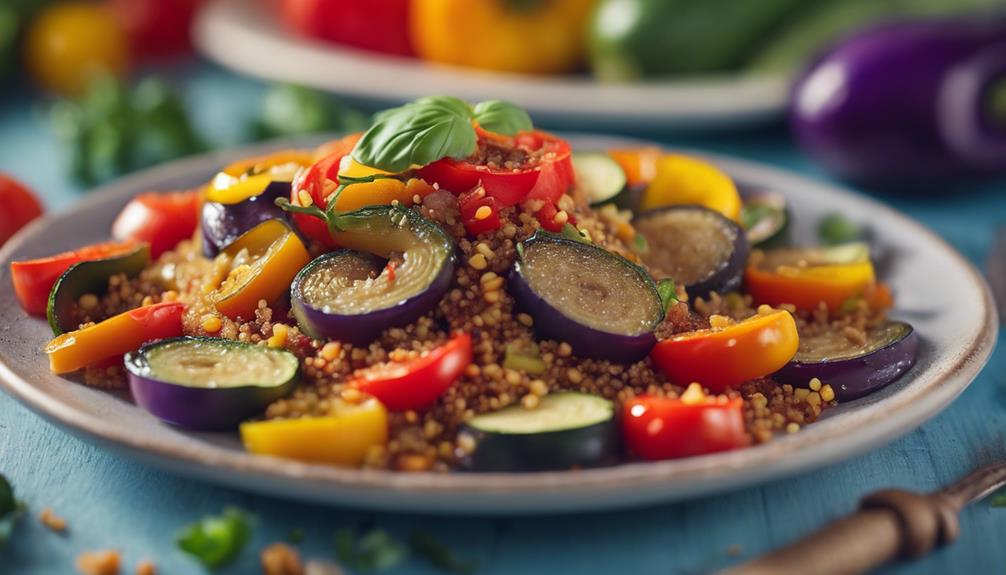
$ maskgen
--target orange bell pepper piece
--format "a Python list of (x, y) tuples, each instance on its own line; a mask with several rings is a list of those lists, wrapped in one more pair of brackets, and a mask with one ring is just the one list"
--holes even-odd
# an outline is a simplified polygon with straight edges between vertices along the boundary
[(607, 154), (621, 166), (626, 176), (628, 186), (637, 186), (649, 184), (656, 177), (657, 162), (663, 153), (658, 147), (644, 147), (646, 148), (623, 149), (610, 150)]
[[(745, 277), (747, 289), (756, 303), (774, 305), (791, 304), (798, 309), (810, 311), (817, 309), (822, 302), (832, 311), (838, 310), (843, 303), (850, 298), (862, 296), (875, 285), (875, 275), (873, 266), (864, 251), (864, 257), (855, 260), (832, 263), (808, 261), (798, 261), (788, 264), (776, 265), (755, 254), (746, 270)], [(876, 303), (889, 305), (891, 300), (889, 290), (876, 290)]]
[(798, 351), (799, 339), (795, 321), (788, 311), (774, 310), (765, 306), (754, 316), (736, 323), (722, 317), (712, 316), (713, 328), (680, 334), (659, 342), (650, 353), (650, 357), (673, 384), (684, 385), (697, 382), (717, 394), (747, 381), (772, 374), (788, 363)]
[(178, 302), (163, 302), (128, 311), (86, 328), (60, 335), (49, 342), (43, 350), (49, 357), (51, 371), (56, 374), (68, 373), (112, 359), (139, 348), (144, 342), (182, 335), (182, 315), (186, 306)]

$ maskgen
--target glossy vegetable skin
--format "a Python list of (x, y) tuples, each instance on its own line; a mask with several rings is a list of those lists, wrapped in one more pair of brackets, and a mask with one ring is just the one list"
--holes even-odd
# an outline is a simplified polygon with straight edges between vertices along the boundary
[(0, 203), (3, 207), (0, 217), (0, 246), (4, 243), (16, 232), (28, 223), (43, 214), (43, 207), (33, 192), (28, 188), (8, 175), (0, 172)]
[(678, 334), (656, 344), (650, 354), (651, 359), (673, 384), (684, 385), (697, 382), (715, 393), (721, 393), (746, 381), (770, 375), (786, 365), (796, 354), (800, 342), (794, 318), (788, 311), (764, 309), (750, 318), (734, 323), (724, 318), (719, 319), (725, 324), (713, 328)]
[(109, 280), (113, 275), (124, 274), (128, 279), (137, 276), (150, 262), (150, 252), (148, 244), (138, 244), (130, 251), (107, 258), (84, 261), (74, 264), (61, 275), (51, 290), (47, 310), (47, 318), (55, 336), (77, 329), (78, 325), (71, 314), (72, 309), (84, 294), (102, 295), (107, 291)]
[(118, 215), (112, 226), (112, 236), (120, 241), (146, 242), (150, 245), (151, 257), (155, 259), (165, 252), (172, 249), (183, 240), (192, 238), (198, 226), (199, 216), (200, 193), (195, 190), (178, 192), (162, 193), (142, 193), (131, 200)]
[(593, 4), (592, 0), (562, 0), (516, 3), (505, 0), (487, 0), (476, 2), (468, 0), (414, 0), (410, 29), (417, 56), (435, 62), (516, 73), (547, 74), (570, 72), (580, 63), (584, 52), (583, 41), (584, 27)]
[[(144, 346), (125, 356), (131, 394), (137, 404), (163, 421), (186, 428), (204, 430), (230, 430), (246, 419), (262, 412), (267, 405), (289, 394), (295, 386), (299, 360), (289, 352), (227, 339), (198, 337), (181, 337), (161, 340)], [(165, 362), (171, 362), (172, 374), (165, 374)], [(170, 355), (164, 359), (156, 358), (158, 353)], [(262, 373), (256, 369), (268, 369), (275, 373)], [(240, 375), (235, 375), (235, 366), (240, 366)], [(263, 362), (276, 365), (262, 366)], [(187, 366), (179, 370), (178, 365)]]
[(454, 336), (451, 340), (420, 357), (402, 362), (393, 362), (372, 366), (356, 373), (350, 384), (365, 393), (377, 398), (384, 406), (393, 411), (419, 410), (428, 407), (462, 375), (472, 360), (472, 343), (470, 334), (465, 333)]
[(249, 452), (310, 462), (357, 468), (363, 463), (369, 450), (384, 445), (388, 439), (388, 415), (383, 405), (373, 398), (358, 404), (351, 404), (333, 399), (329, 416), (249, 422), (240, 425), (241, 441)]
[(749, 252), (745, 231), (738, 225), (715, 211), (696, 205), (684, 205), (661, 208), (641, 213), (634, 221), (635, 230), (646, 239), (646, 249), (641, 257), (658, 279), (669, 277), (685, 287), (690, 297), (705, 297), (711, 292), (725, 293), (736, 290), (740, 287)]
[(700, 397), (695, 399), (645, 396), (631, 399), (623, 404), (622, 415), (622, 429), (627, 449), (637, 457), (648, 460), (661, 460), (702, 455), (746, 447), (751, 442), (745, 430), (742, 411), (743, 401), (739, 398), (714, 398)]
[(749, 244), (754, 247), (767, 247), (784, 244), (789, 236), (790, 214), (786, 198), (779, 192), (755, 189), (742, 191), (743, 204), (741, 209), (740, 222), (744, 228)]
[(646, 271), (623, 258), (597, 246), (551, 234), (539, 232), (521, 244), (511, 277), (510, 289), (518, 305), (534, 318), (536, 329), (547, 338), (568, 342), (577, 355), (628, 363), (644, 358), (656, 341), (653, 331), (665, 316), (664, 306), (655, 284)]
[(281, 0), (281, 14), (286, 25), (295, 31), (308, 37), (333, 42), (376, 52), (407, 56), (413, 52), (409, 38), (409, 19), (412, 8), (410, 0)]
[(111, 0), (108, 4), (113, 10), (129, 41), (130, 49), (133, 55), (142, 58), (162, 58), (183, 55), (191, 49), (190, 27), (202, 0)]
[(487, 414), (474, 417), (463, 425), (460, 435), (469, 439), (475, 448), (459, 463), (466, 469), (477, 471), (496, 471), (503, 472), (526, 471), (566, 470), (576, 467), (594, 466), (615, 460), (620, 450), (618, 431), (613, 403), (601, 397), (575, 392), (555, 392), (542, 397), (537, 407), (530, 409), (518, 404)]
[(817, 61), (795, 86), (790, 113), (792, 129), (801, 146), (828, 170), (857, 184), (897, 191), (937, 190), (992, 173), (1006, 173), (1006, 139), (1001, 128), (1001, 120), (989, 105), (995, 84), (1006, 76), (1006, 21), (1001, 14), (986, 18), (963, 18), (941, 21), (927, 20), (899, 22), (876, 26), (849, 37)]
[[(812, 349), (799, 352), (788, 364), (772, 377), (778, 381), (805, 388), (809, 381), (816, 377), (833, 389), (839, 402), (853, 400), (878, 390), (897, 380), (915, 364), (919, 346), (918, 337), (911, 325), (900, 322), (889, 322), (878, 328), (867, 329), (867, 345), (825, 353)], [(808, 339), (805, 344), (817, 344), (822, 337), (826, 339), (845, 338), (840, 334), (827, 334)]]
[[(449, 287), (454, 274), (455, 250), (453, 242), (438, 225), (424, 218), (414, 211), (399, 207), (375, 206), (345, 215), (340, 221), (343, 228), (335, 237), (336, 241), (361, 253), (338, 251), (319, 257), (297, 274), (290, 289), (293, 312), (302, 330), (313, 337), (346, 341), (365, 346), (387, 328), (407, 325), (435, 307)], [(344, 284), (343, 288), (333, 292), (316, 279), (336, 274)], [(370, 268), (370, 280), (347, 276), (348, 271), (358, 276), (364, 267)], [(382, 260), (380, 269), (363, 254), (371, 254)], [(400, 256), (403, 261), (392, 264), (387, 259)], [(310, 293), (319, 290), (332, 293)]]
[(51, 371), (56, 374), (68, 373), (115, 358), (137, 349), (145, 342), (182, 335), (182, 315), (186, 306), (176, 302), (167, 302), (142, 307), (123, 313), (86, 328), (62, 334), (49, 342), (44, 349), (49, 358)]
[(83, 94), (95, 74), (102, 73), (121, 75), (125, 73), (130, 64), (128, 40), (110, 8), (99, 3), (76, 0), (50, 5), (39, 13), (27, 31), (24, 46), (26, 67), (36, 82), (43, 87), (67, 95), (79, 96)]
[(40, 316), (46, 315), (50, 295), (53, 287), (62, 274), (73, 265), (85, 261), (120, 257), (135, 250), (138, 244), (131, 242), (97, 244), (43, 258), (11, 263), (11, 274), (14, 290), (23, 309), (30, 314)]
[(665, 154), (656, 161), (654, 177), (645, 188), (640, 199), (639, 209), (643, 211), (673, 205), (699, 205), (716, 211), (733, 221), (739, 221), (742, 202), (736, 186), (729, 176), (708, 161), (698, 158), (676, 154)]
[(296, 274), (311, 260), (303, 243), (282, 220), (268, 220), (249, 231), (233, 242), (224, 252), (232, 260), (242, 254), (249, 259), (248, 263), (236, 266), (214, 294), (215, 308), (229, 318), (251, 318), (261, 299), (272, 304), (285, 293)]
[(745, 273), (746, 288), (756, 303), (772, 305), (790, 304), (801, 310), (814, 311), (823, 303), (833, 312), (839, 310), (844, 303), (852, 298), (870, 295), (876, 283), (873, 266), (869, 259), (869, 250), (864, 244), (847, 244), (828, 248), (784, 248), (761, 253), (752, 257)]

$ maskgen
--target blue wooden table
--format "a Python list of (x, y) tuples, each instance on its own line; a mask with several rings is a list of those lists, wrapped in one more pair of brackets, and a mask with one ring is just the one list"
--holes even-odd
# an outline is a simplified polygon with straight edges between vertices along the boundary
[[(853, 509), (862, 494), (890, 485), (926, 491), (944, 485), (977, 465), (1006, 458), (1006, 355), (1000, 347), (985, 370), (959, 400), (937, 418), (885, 448), (814, 473), (753, 488), (687, 502), (602, 514), (521, 518), (454, 518), (377, 513), (296, 503), (219, 488), (170, 475), (113, 455), (57, 429), (0, 393), (0, 471), (8, 476), (32, 511), (0, 556), (0, 573), (71, 573), (74, 556), (85, 550), (111, 548), (121, 550), (129, 568), (142, 558), (154, 559), (164, 574), (201, 573), (201, 569), (173, 546), (177, 529), (204, 515), (219, 512), (225, 505), (236, 505), (258, 516), (254, 539), (238, 562), (221, 573), (258, 573), (258, 549), (287, 536), (294, 528), (303, 528), (306, 537), (299, 546), (304, 556), (332, 557), (332, 532), (344, 526), (379, 526), (405, 538), (414, 527), (430, 531), (465, 555), (480, 559), (483, 574), (591, 573), (703, 573), (784, 544)], [(0, 98), (0, 170), (10, 172), (40, 192), (51, 209), (65, 209), (84, 192), (66, 179), (59, 166), (63, 159), (36, 100), (18, 91)], [(930, 200), (895, 200), (894, 205), (927, 224), (975, 262), (984, 263), (995, 222), (1006, 219), (1006, 187), (1000, 186), (964, 195), (949, 195)], [(920, 563), (891, 567), (888, 573), (1003, 573), (1006, 569), (1006, 510), (981, 503), (963, 512), (961, 540)], [(207, 66), (183, 74), (194, 115), (218, 144), (238, 143), (243, 125), (259, 106), (263, 86)], [(648, 135), (671, 144), (701, 147), (751, 158), (823, 178), (780, 132), (698, 138)], [(35, 518), (45, 505), (70, 521), (67, 535), (58, 535), (44, 529)], [(395, 573), (435, 573), (430, 567), (412, 560)]]

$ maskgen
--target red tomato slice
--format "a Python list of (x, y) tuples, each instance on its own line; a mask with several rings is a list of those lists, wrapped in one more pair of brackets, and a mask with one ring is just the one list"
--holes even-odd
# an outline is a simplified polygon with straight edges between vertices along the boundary
[(421, 409), (430, 405), (460, 377), (472, 360), (472, 347), (471, 336), (463, 332), (429, 353), (416, 359), (404, 362), (391, 362), (361, 370), (351, 384), (362, 391), (375, 397), (390, 410), (400, 411)]
[[(322, 146), (326, 155), (301, 173), (292, 184), (290, 202), (296, 205), (303, 205), (299, 197), (301, 190), (309, 194), (314, 205), (324, 208), (327, 203), (325, 189), (326, 183), (337, 181), (340, 166), (343, 158), (351, 153), (362, 134), (356, 133)], [(298, 229), (308, 237), (328, 248), (334, 248), (335, 244), (325, 222), (308, 214), (291, 213), (293, 220)]]
[(0, 206), (4, 206), (0, 212), (0, 246), (15, 233), (31, 221), (43, 214), (43, 207), (32, 191), (14, 179), (0, 172)]
[(23, 309), (31, 315), (45, 316), (50, 292), (57, 279), (71, 266), (80, 262), (115, 257), (133, 251), (137, 245), (134, 241), (123, 243), (107, 243), (88, 246), (78, 250), (65, 252), (45, 258), (11, 263), (11, 273), (14, 290)]
[(628, 448), (640, 458), (651, 460), (669, 459), (699, 455), (735, 449), (748, 445), (749, 439), (744, 427), (741, 398), (709, 398), (697, 403), (687, 403), (681, 399), (643, 396), (629, 400), (623, 406), (623, 434)]
[(150, 243), (151, 248), (151, 257), (155, 259), (165, 252), (173, 248), (181, 241), (192, 237), (198, 225), (199, 219), (200, 192), (196, 190), (168, 193), (159, 193), (149, 192), (138, 195), (125, 206), (112, 225), (112, 236), (118, 240)]
[[(473, 236), (499, 229), (501, 224), (496, 198), (487, 195), (483, 189), (477, 188), (462, 195), (459, 199), (459, 206), (463, 223), (468, 234)], [(488, 215), (484, 215), (486, 210), (479, 211), (484, 207), (488, 209)]]

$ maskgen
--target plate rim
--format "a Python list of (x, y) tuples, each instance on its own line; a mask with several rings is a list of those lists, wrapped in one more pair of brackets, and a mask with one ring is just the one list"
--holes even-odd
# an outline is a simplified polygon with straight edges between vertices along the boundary
[[(216, 446), (192, 449), (169, 440), (144, 442), (92, 413), (77, 410), (48, 395), (15, 373), (0, 354), (0, 388), (45, 419), (101, 445), (110, 446), (153, 465), (216, 483), (291, 497), (374, 508), (443, 513), (481, 513), (499, 511), (509, 515), (628, 507), (649, 502), (673, 500), (737, 488), (839, 462), (886, 444), (941, 412), (972, 382), (992, 354), (998, 335), (998, 319), (987, 284), (974, 265), (932, 231), (906, 215), (857, 192), (765, 164), (731, 156), (661, 146), (666, 149), (691, 152), (728, 166), (730, 173), (749, 172), (825, 189), (840, 195), (855, 195), (870, 208), (884, 212), (878, 219), (894, 217), (928, 237), (968, 273), (969, 284), (979, 287), (982, 324), (963, 352), (935, 369), (928, 387), (908, 394), (903, 389), (885, 400), (888, 410), (900, 413), (898, 418), (875, 419), (869, 426), (808, 449), (817, 436), (813, 424), (800, 433), (742, 450), (673, 461), (631, 463), (598, 469), (534, 473), (441, 473), (413, 474), (376, 470), (345, 469), (259, 456)], [(184, 173), (201, 173), (235, 158), (295, 145), (310, 145), (306, 139), (294, 139), (216, 152), (173, 162), (132, 174), (99, 188), (67, 210), (42, 217), (19, 232), (0, 249), (0, 262), (7, 262), (13, 253), (56, 219), (129, 190), (140, 190), (142, 182)], [(520, 498), (530, 493), (558, 495), (570, 491), (578, 493), (545, 508), (535, 505), (520, 506)], [(625, 144), (655, 144), (647, 141), (578, 132), (574, 137)], [(454, 498), (489, 494), (493, 500), (466, 508), (449, 507)], [(613, 489), (621, 492), (621, 498), (593, 498), (588, 506), (573, 500), (577, 497), (611, 494)], [(669, 481), (685, 483), (670, 495), (659, 493), (660, 484)], [(387, 494), (386, 502), (359, 502), (360, 494)], [(744, 472), (739, 476), (726, 476), (724, 469)]]

